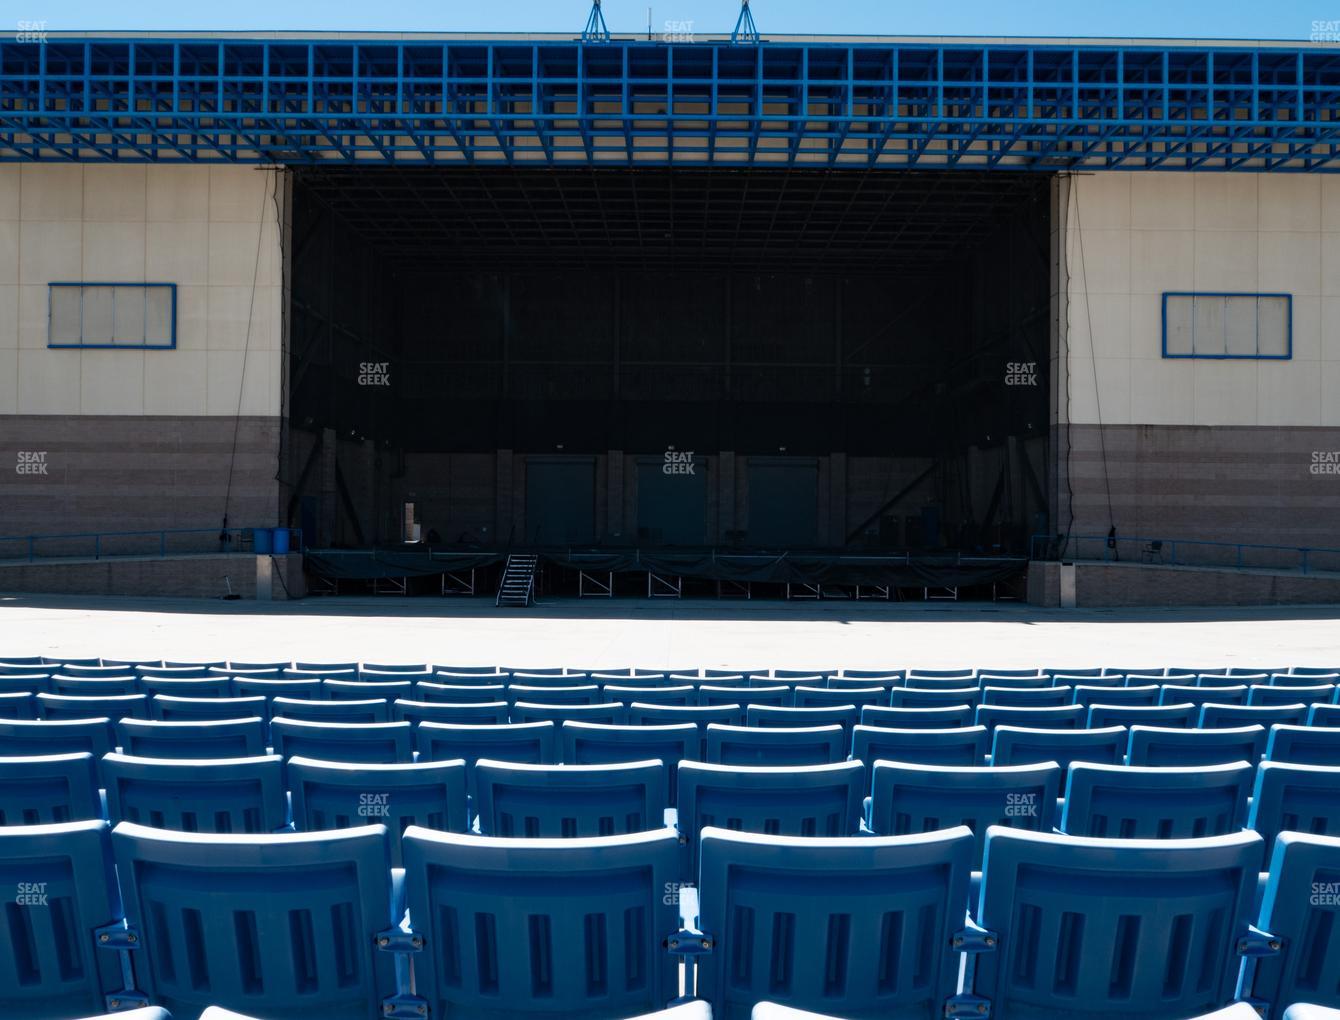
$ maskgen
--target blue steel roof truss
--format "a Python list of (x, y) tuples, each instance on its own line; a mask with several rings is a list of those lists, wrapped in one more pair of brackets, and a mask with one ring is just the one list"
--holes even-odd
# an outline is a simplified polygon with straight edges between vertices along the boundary
[(0, 42), (0, 160), (436, 165), (541, 164), (880, 167), (1038, 170), (1107, 169), (1330, 171), (1340, 167), (1340, 54), (1323, 49), (878, 43), (598, 42), (60, 38), (41, 44)]

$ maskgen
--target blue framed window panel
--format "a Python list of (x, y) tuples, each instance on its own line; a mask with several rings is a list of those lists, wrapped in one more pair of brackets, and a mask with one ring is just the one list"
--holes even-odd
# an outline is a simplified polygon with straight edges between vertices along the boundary
[(1292, 356), (1292, 295), (1283, 293), (1183, 292), (1164, 292), (1162, 296), (1162, 356), (1167, 359), (1184, 358), (1210, 359), (1289, 360)]
[(176, 322), (177, 300), (176, 285), (170, 283), (86, 282), (51, 282), (49, 286), (49, 348), (148, 349), (174, 349), (176, 345)]

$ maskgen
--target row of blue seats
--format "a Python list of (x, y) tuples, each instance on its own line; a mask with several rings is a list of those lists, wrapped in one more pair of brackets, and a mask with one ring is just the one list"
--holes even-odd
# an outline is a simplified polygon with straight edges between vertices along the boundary
[[(562, 677), (500, 678), (501, 683), (462, 683), (436, 675), (433, 680), (398, 680), (280, 679), (234, 676), (183, 679), (70, 677), (60, 674), (29, 674), (0, 677), (0, 696), (37, 693), (106, 697), (160, 694), (189, 697), (281, 696), (333, 700), (422, 696), (426, 700), (536, 700), (648, 702), (678, 704), (715, 704), (728, 702), (793, 706), (848, 704), (899, 707), (929, 707), (946, 704), (1041, 706), (1105, 703), (1152, 705), (1207, 702), (1258, 706), (1340, 703), (1340, 685), (1332, 681), (1299, 685), (1258, 682), (1228, 684), (1141, 683), (1121, 685), (1024, 685), (1018, 677), (995, 685), (960, 687), (928, 679), (919, 686), (839, 685), (814, 686), (809, 684), (740, 677), (673, 683), (635, 678), (593, 684), (587, 676)], [(471, 681), (496, 679), (480, 676)]]
[(1265, 842), (1253, 831), (1189, 840), (1118, 840), (990, 828), (977, 897), (971, 897), (973, 834), (963, 826), (905, 836), (804, 838), (704, 829), (695, 886), (680, 883), (681, 846), (674, 830), (560, 840), (471, 836), (410, 827), (403, 834), (404, 871), (392, 875), (386, 827), (380, 824), (328, 833), (209, 835), (87, 821), (0, 829), (0, 881), (20, 892), (0, 933), (0, 1013), (30, 1020), (60, 1020), (116, 1004), (152, 1003), (187, 1017), (214, 1003), (274, 1020), (452, 1017), (509, 1020), (530, 1016), (600, 1020), (661, 1009), (683, 989), (724, 1018), (746, 1017), (764, 999), (849, 1016), (1143, 1018), (1180, 1020), (1241, 1000), (1280, 1010), (1304, 1001), (1339, 1007), (1340, 927), (1334, 926), (1340, 839), (1290, 832), (1278, 837), (1257, 907)]
[[(1212, 728), (1283, 724), (1340, 727), (1340, 704), (1264, 704), (1242, 705), (1187, 701), (1165, 704), (1098, 703), (1065, 705), (963, 704), (948, 698), (895, 706), (858, 704), (845, 697), (795, 706), (750, 699), (751, 690), (709, 691), (710, 703), (694, 705), (643, 697), (651, 692), (628, 693), (620, 702), (598, 688), (504, 690), (501, 696), (483, 694), (480, 700), (441, 699), (421, 685), (410, 698), (317, 699), (256, 695), (239, 698), (187, 698), (170, 695), (114, 695), (0, 694), (0, 720), (171, 719), (289, 718), (350, 723), (397, 720), (482, 723), (550, 721), (583, 721), (610, 724), (639, 724), (685, 722), (782, 727), (840, 725), (847, 733), (858, 723), (903, 728), (1009, 725), (1053, 729), (1098, 728), (1120, 725)], [(764, 692), (766, 697), (781, 699), (782, 695)]]
[(405, 719), (389, 723), (348, 723), (280, 718), (268, 724), (260, 718), (200, 721), (119, 720), (0, 720), (0, 745), (11, 755), (89, 752), (98, 757), (114, 749), (142, 757), (205, 758), (252, 756), (273, 751), (339, 761), (381, 763), (485, 757), (524, 762), (587, 764), (659, 758), (671, 765), (682, 759), (745, 765), (800, 765), (883, 759), (930, 765), (1023, 765), (1045, 761), (1154, 766), (1182, 766), (1265, 761), (1340, 767), (1340, 727), (1253, 726), (1226, 728), (1116, 726), (1088, 729), (1044, 729), (1021, 727), (898, 728), (857, 724), (848, 735), (839, 725), (812, 727), (744, 727), (712, 722), (706, 724), (626, 725), (546, 720), (522, 723), (479, 723)]
[[(527, 764), (482, 758), (378, 764), (341, 762), (275, 753), (224, 759), (160, 759), (109, 752), (98, 762), (86, 753), (0, 759), (0, 824), (15, 825), (105, 817), (183, 831), (260, 833), (283, 829), (320, 830), (387, 821), (395, 834), (411, 824), (449, 831), (541, 838), (631, 833), (668, 824), (677, 825), (692, 862), (699, 831), (707, 825), (805, 837), (916, 833), (963, 823), (978, 835), (976, 861), (980, 862), (981, 838), (990, 824), (1091, 836), (1159, 839), (1217, 835), (1250, 827), (1272, 844), (1282, 830), (1340, 835), (1340, 771), (1330, 767), (1264, 761), (1258, 768), (1244, 761), (1191, 767), (1152, 767), (1080, 762), (990, 766), (927, 765), (879, 759), (797, 767), (727, 765), (682, 759), (670, 766), (662, 759), (603, 764)], [(106, 812), (98, 792), (105, 786)]]

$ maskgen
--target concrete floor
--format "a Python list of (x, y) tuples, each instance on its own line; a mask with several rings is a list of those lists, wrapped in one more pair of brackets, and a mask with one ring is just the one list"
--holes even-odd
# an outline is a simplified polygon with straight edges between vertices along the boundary
[(614, 600), (553, 600), (527, 610), (496, 610), (491, 599), (381, 598), (316, 598), (284, 603), (60, 596), (0, 595), (0, 656), (32, 654), (135, 658), (422, 662), (467, 665), (684, 668), (701, 666), (811, 668), (1091, 666), (1340, 666), (1340, 607), (1101, 610), (1047, 610), (1014, 603), (743, 602)]

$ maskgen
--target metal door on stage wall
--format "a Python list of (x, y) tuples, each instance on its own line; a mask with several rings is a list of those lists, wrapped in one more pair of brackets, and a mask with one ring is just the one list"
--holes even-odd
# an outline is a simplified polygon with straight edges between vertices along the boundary
[(637, 458), (637, 541), (639, 546), (699, 546), (708, 544), (707, 531), (708, 460), (688, 452), (681, 453), (678, 457), (671, 451), (663, 456)]
[(746, 529), (746, 541), (749, 546), (767, 548), (810, 548), (818, 545), (818, 460), (799, 458), (751, 457), (748, 466), (748, 525)]
[(595, 539), (595, 489), (596, 467), (594, 458), (565, 458), (529, 458), (526, 463), (526, 515), (525, 540), (529, 545), (591, 545)]

